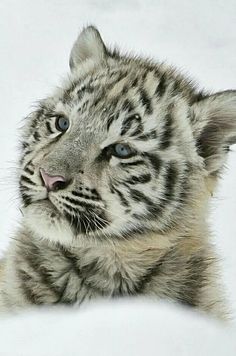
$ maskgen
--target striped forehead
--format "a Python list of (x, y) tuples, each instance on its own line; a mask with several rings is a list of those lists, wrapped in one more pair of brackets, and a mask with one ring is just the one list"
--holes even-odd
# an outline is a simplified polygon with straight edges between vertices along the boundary
[(73, 83), (69, 88), (64, 91), (63, 97), (60, 101), (64, 107), (64, 111), (69, 115), (82, 124), (87, 131), (91, 131), (95, 128), (105, 135), (105, 140), (102, 145), (118, 140), (131, 141), (135, 142), (141, 150), (145, 148), (157, 146), (161, 149), (165, 149), (169, 147), (175, 134), (172, 126), (176, 126), (176, 118), (178, 115), (176, 103), (177, 94), (173, 95), (173, 90), (167, 86), (173, 87), (173, 82), (168, 84), (166, 76), (153, 70), (143, 68), (132, 70), (122, 67), (121, 69), (117, 68), (104, 70)]

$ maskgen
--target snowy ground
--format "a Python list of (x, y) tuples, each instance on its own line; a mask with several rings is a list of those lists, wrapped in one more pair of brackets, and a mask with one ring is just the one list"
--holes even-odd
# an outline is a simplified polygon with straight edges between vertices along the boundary
[[(5, 249), (11, 236), (16, 228), (19, 217), (14, 171), (16, 166), (18, 129), (21, 125), (22, 118), (28, 114), (34, 101), (45, 96), (60, 80), (62, 76), (68, 69), (68, 55), (79, 30), (85, 25), (92, 23), (98, 27), (106, 43), (111, 44), (115, 43), (124, 50), (129, 50), (173, 63), (193, 78), (202, 86), (213, 91), (236, 88), (236, 0), (200, 0), (196, 2), (185, 0), (170, 0), (146, 1), (124, 0), (116, 1), (102, 0), (98, 1), (60, 0), (0, 0), (0, 70), (1, 115), (0, 146), (2, 154), (0, 158), (0, 252)], [(93, 354), (93, 339), (96, 334), (102, 336), (99, 327), (107, 310), (108, 318), (101, 330), (111, 338), (106, 349), (98, 350), (98, 335), (95, 343), (95, 354), (100, 355), (125, 355), (121, 348), (111, 351), (112, 339), (115, 345), (120, 342), (126, 344), (125, 335), (122, 318), (128, 315), (134, 321), (130, 327), (133, 331), (132, 342), (137, 342), (136, 354), (131, 352), (126, 355), (144, 355), (141, 345), (150, 344), (151, 356), (156, 341), (156, 350), (166, 350), (165, 355), (172, 355), (175, 349), (181, 355), (194, 355), (189, 351), (193, 349), (203, 355), (196, 347), (202, 336), (209, 344), (209, 348), (215, 346), (215, 352), (208, 351), (207, 355), (233, 355), (230, 350), (223, 352), (219, 346), (221, 341), (224, 345), (229, 345), (230, 333), (218, 330), (216, 325), (183, 313), (183, 322), (181, 316), (182, 310), (171, 313), (172, 309), (143, 305), (137, 305), (137, 318), (133, 318), (135, 310), (128, 311), (128, 304), (121, 304), (114, 310), (114, 320), (120, 312), (121, 319), (113, 324), (112, 309), (110, 305), (94, 306), (93, 313), (88, 310), (80, 315), (65, 311), (49, 314), (43, 313), (42, 319), (36, 312), (23, 318), (10, 319), (0, 322), (0, 355), (36, 355), (36, 352), (26, 352), (26, 337), (22, 330), (30, 329), (29, 348), (34, 344), (43, 348), (43, 337), (52, 333), (61, 346), (49, 352), (39, 352), (37, 355), (66, 355), (66, 342), (72, 343), (69, 355), (75, 355), (77, 349), (88, 340), (90, 349), (77, 353), (82, 356)], [(222, 272), (230, 301), (236, 311), (236, 226), (235, 222), (236, 210), (236, 147), (229, 155), (228, 167), (220, 184), (218, 192), (212, 200), (212, 209), (211, 222), (216, 247), (222, 259)], [(78, 342), (72, 339), (82, 331), (82, 321), (87, 321), (85, 337)], [(196, 325), (196, 340), (189, 344), (187, 340)], [(164, 311), (168, 314), (170, 324), (165, 323)], [(99, 334), (94, 327), (89, 329), (89, 321), (98, 328)], [(9, 336), (10, 330), (14, 330), (14, 336)], [(62, 331), (67, 335), (63, 342)], [(11, 349), (4, 346), (9, 342)], [(13, 343), (17, 345), (13, 353)], [(142, 330), (144, 337), (140, 339)], [(20, 332), (20, 325), (24, 325)], [(189, 323), (193, 328), (188, 328)]]

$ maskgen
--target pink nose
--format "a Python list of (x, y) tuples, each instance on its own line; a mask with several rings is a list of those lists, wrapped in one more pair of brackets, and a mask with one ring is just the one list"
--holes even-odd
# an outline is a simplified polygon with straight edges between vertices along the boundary
[(43, 180), (45, 186), (48, 190), (49, 191), (53, 191), (65, 188), (66, 179), (64, 177), (60, 176), (52, 176), (47, 173), (44, 169), (40, 168), (40, 173)]

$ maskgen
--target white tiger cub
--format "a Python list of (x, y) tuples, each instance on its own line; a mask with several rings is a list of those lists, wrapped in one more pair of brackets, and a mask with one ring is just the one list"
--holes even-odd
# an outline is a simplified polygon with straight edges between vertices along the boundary
[(70, 58), (71, 73), (61, 88), (57, 89), (50, 97), (40, 102), (38, 109), (25, 120), (20, 167), (19, 188), (24, 207), (21, 227), (13, 240), (5, 257), (1, 262), (0, 285), (0, 309), (4, 311), (17, 309), (33, 305), (66, 303), (79, 305), (87, 300), (100, 297), (108, 298), (143, 295), (185, 304), (224, 319), (226, 312), (225, 302), (217, 282), (217, 263), (215, 253), (209, 241), (209, 233), (206, 221), (209, 199), (219, 176), (222, 171), (230, 145), (236, 142), (236, 91), (231, 90), (211, 95), (197, 90), (191, 83), (171, 67), (148, 60), (124, 55), (106, 48), (98, 31), (91, 26), (84, 29), (73, 46)]

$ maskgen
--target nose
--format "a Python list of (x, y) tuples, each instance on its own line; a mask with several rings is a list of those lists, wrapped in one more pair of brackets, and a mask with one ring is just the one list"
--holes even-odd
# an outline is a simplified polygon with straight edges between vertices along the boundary
[(44, 169), (40, 168), (40, 173), (44, 184), (48, 191), (54, 191), (58, 190), (63, 189), (68, 185), (68, 182), (63, 176), (59, 176), (49, 175)]

